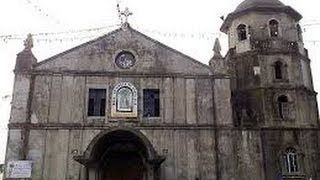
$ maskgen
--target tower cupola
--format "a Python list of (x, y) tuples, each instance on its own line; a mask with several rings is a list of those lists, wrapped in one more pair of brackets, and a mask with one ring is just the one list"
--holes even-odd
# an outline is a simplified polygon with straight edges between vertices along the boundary
[(301, 20), (302, 19), (302, 15), (291, 7), (284, 4), (278, 0), (246, 0), (237, 6), (237, 7), (233, 12), (229, 14), (221, 27), (220, 31), (227, 33), (228, 30), (232, 21), (240, 16), (247, 14), (251, 12), (272, 12), (276, 13), (276, 12), (280, 13), (283, 12), (288, 13), (291, 17), (297, 21)]
[(302, 42), (301, 29), (299, 25), (299, 22), (302, 17), (298, 12), (291, 7), (284, 4), (278, 0), (245, 0), (231, 13), (227, 17), (223, 23), (220, 30), (228, 35), (229, 39), (229, 49), (235, 48), (237, 53), (247, 52), (258, 48), (261, 46), (266, 46), (269, 44), (259, 44), (259, 42), (272, 40), (273, 44), (278, 44), (275, 46), (279, 46), (285, 42), (285, 44), (293, 42), (292, 47), (296, 43)]

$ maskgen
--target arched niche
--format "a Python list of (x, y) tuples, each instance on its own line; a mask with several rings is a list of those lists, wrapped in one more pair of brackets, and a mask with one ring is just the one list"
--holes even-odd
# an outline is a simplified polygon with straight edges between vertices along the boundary
[(111, 117), (120, 118), (118, 117), (127, 118), (133, 118), (137, 117), (138, 95), (137, 90), (134, 85), (128, 82), (120, 82), (113, 88), (112, 93), (111, 113)]
[(277, 38), (275, 37), (279, 37), (280, 33), (279, 26), (279, 21), (275, 19), (271, 19), (269, 22), (269, 25), (270, 37)]

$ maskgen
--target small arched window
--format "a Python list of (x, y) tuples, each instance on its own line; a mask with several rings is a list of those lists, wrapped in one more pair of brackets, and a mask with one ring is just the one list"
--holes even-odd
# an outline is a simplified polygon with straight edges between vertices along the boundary
[(296, 151), (296, 149), (292, 148), (287, 148), (285, 152), (284, 158), (285, 164), (285, 166), (287, 173), (294, 173), (299, 171), (298, 160), (298, 155)]
[(246, 25), (242, 24), (240, 24), (237, 28), (238, 40), (240, 41), (248, 39), (247, 38), (247, 29)]
[(289, 111), (289, 109), (288, 102), (289, 104), (288, 97), (284, 95), (281, 96), (279, 96), (277, 100), (278, 109), (279, 117), (283, 119), (287, 117), (288, 117)]
[(279, 35), (279, 22), (273, 19), (274, 20), (270, 20), (269, 22), (270, 36), (273, 37), (278, 37)]
[(300, 41), (304, 40), (302, 38), (302, 30), (300, 25), (298, 23), (297, 25), (296, 29), (297, 27), (297, 32), (298, 40)]
[(276, 63), (275, 61), (274, 67), (275, 79), (283, 79), (283, 63), (279, 61), (277, 61)]

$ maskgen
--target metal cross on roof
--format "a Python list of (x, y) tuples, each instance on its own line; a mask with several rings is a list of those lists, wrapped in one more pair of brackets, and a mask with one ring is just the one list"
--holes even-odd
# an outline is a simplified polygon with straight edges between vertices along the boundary
[(124, 11), (121, 12), (121, 15), (125, 17), (125, 23), (128, 23), (128, 17), (134, 14), (128, 10), (130, 9), (127, 7), (126, 7)]

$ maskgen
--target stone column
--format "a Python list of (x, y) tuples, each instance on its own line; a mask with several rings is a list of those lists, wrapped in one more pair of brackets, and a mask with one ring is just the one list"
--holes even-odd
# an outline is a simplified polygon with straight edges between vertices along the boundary
[(211, 68), (214, 76), (213, 79), (214, 83), (213, 88), (215, 112), (215, 125), (217, 128), (215, 132), (216, 143), (216, 147), (217, 171), (217, 179), (222, 180), (234, 180), (234, 177), (236, 177), (236, 159), (234, 154), (235, 152), (235, 148), (233, 140), (234, 139), (233, 126), (232, 112), (231, 99), (231, 93), (230, 80), (229, 69), (226, 60), (222, 56), (220, 52), (221, 50), (219, 39), (216, 39), (215, 44), (213, 49), (214, 55), (209, 62)]
[(32, 38), (30, 34), (25, 42), (25, 49), (17, 55), (15, 68), (14, 72), (15, 74), (12, 101), (11, 111), (10, 115), (9, 124), (8, 138), (6, 154), (6, 162), (14, 160), (25, 160), (27, 153), (28, 136), (29, 132), (26, 126), (30, 119), (29, 113), (31, 101), (30, 103), (30, 96), (32, 89), (32, 76), (30, 72), (32, 71), (33, 67), (37, 62), (31, 50), (32, 46)]
[(232, 127), (233, 125), (232, 116), (231, 97), (231, 93), (230, 80), (229, 69), (226, 60), (222, 56), (220, 52), (221, 50), (219, 39), (216, 39), (215, 44), (213, 50), (214, 51), (214, 55), (209, 62), (211, 68), (214, 76), (214, 101), (215, 105), (216, 123), (217, 126), (225, 126)]

